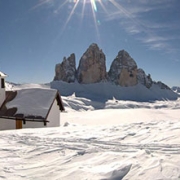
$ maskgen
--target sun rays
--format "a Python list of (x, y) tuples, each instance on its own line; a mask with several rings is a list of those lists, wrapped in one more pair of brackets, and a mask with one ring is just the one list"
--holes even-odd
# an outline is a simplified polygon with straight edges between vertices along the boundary
[(96, 11), (97, 12), (96, 0), (91, 0), (91, 4), (95, 12)]
[(64, 23), (62, 26), (60, 35), (64, 34), (63, 33), (67, 28), (73, 18), (76, 17), (80, 18), (79, 21), (81, 24), (81, 28), (84, 22), (85, 23), (87, 22), (83, 19), (87, 18), (92, 19), (91, 27), (94, 23), (94, 28), (96, 31), (98, 37), (99, 35), (99, 27), (97, 27), (101, 24), (101, 20), (104, 19), (109, 16), (115, 12), (119, 12), (119, 13), (124, 15), (127, 17), (131, 15), (120, 5), (120, 3), (114, 0), (63, 0), (65, 1), (61, 2), (58, 0), (39, 0), (37, 4), (32, 8), (33, 10), (37, 8), (39, 8), (45, 5), (46, 5), (53, 9), (56, 15), (64, 13), (66, 14), (66, 18), (64, 19)]
[[(113, 6), (116, 10), (121, 11), (124, 13), (126, 13), (119, 3), (114, 1), (115, 0), (105, 0), (107, 1), (101, 0), (66, 0), (64, 4), (61, 4), (61, 8), (68, 4), (71, 4), (72, 6), (72, 8), (67, 18), (63, 27), (62, 32), (64, 31), (75, 13), (78, 7), (79, 8), (80, 6), (81, 10), (81, 22), (82, 22), (85, 16), (91, 16), (93, 20), (94, 27), (96, 31), (98, 37), (99, 37), (99, 33), (98, 26), (99, 26), (101, 21), (97, 18), (98, 14), (101, 12), (102, 15), (102, 11), (105, 15), (111, 14), (110, 13), (108, 10), (108, 5), (109, 5)], [(87, 9), (91, 8), (91, 13), (90, 11), (86, 12)]]

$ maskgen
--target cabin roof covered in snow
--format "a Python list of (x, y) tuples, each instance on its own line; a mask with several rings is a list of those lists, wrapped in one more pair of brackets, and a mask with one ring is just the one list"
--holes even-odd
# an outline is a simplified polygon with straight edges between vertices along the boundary
[(0, 77), (5, 77), (8, 76), (4, 73), (0, 71)]
[(56, 99), (60, 110), (63, 111), (64, 109), (61, 98), (57, 90), (53, 89), (52, 89), (30, 88), (32, 89), (23, 89), (15, 91), (10, 91), (6, 92), (6, 99), (0, 109), (0, 117), (13, 117), (19, 119), (39, 119), (46, 120), (53, 103), (55, 99)]

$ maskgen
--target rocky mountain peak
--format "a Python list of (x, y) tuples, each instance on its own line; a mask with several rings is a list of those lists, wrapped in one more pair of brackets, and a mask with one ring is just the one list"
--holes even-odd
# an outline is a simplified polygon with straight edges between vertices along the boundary
[(109, 79), (116, 84), (123, 86), (132, 86), (137, 84), (137, 77), (136, 79), (137, 73), (137, 65), (136, 63), (131, 57), (125, 50), (122, 50), (118, 52), (118, 54), (112, 63), (110, 67), (110, 69), (108, 73)]
[(137, 65), (133, 58), (131, 57), (127, 51), (123, 50), (122, 50), (120, 51), (119, 51), (117, 56), (116, 59), (119, 63), (120, 64), (122, 65), (120, 66), (125, 66), (123, 67), (127, 66), (127, 68), (133, 69), (137, 68)]
[(94, 43), (89, 46), (89, 47), (83, 55), (80, 60), (79, 65), (77, 71), (77, 79), (79, 83), (87, 84), (92, 83), (96, 83), (106, 79), (106, 66), (105, 62), (106, 60), (105, 55), (101, 49), (99, 49), (98, 45)]
[(110, 69), (108, 73), (106, 71), (106, 59), (105, 55), (102, 50), (98, 46), (96, 43), (92, 43), (87, 49), (80, 59), (79, 64), (77, 70), (76, 69), (75, 58), (75, 54), (71, 54), (68, 58), (64, 57), (63, 62), (56, 65), (55, 70), (55, 75), (54, 80), (61, 80), (69, 83), (77, 81), (82, 84), (88, 84), (95, 83), (103, 81), (109, 81), (121, 86), (134, 86), (138, 83), (140, 83), (146, 87), (146, 88), (150, 88), (154, 84), (158, 86), (162, 89), (171, 89), (161, 82), (157, 82), (157, 83), (152, 80), (150, 75), (146, 75), (143, 69), (138, 69), (137, 65), (133, 58), (129, 54), (127, 51), (123, 50), (119, 51), (117, 55), (111, 64)]
[(71, 82), (75, 82), (76, 65), (75, 60), (75, 54), (73, 53), (69, 56), (71, 57), (66, 58), (66, 57), (63, 58), (63, 62), (58, 64), (56, 64), (55, 71), (55, 75), (54, 80), (60, 80), (71, 83)]
[(149, 73), (149, 75), (146, 75), (143, 69), (138, 69), (137, 74), (137, 76), (138, 82), (142, 84), (148, 88), (150, 88), (151, 87), (153, 82)]
[(123, 56), (129, 57), (130, 56), (128, 52), (123, 49), (124, 50), (120, 50), (118, 53), (118, 56), (125, 57)]
[(98, 45), (96, 43), (92, 43), (89, 47), (90, 48), (98, 48), (99, 49)]

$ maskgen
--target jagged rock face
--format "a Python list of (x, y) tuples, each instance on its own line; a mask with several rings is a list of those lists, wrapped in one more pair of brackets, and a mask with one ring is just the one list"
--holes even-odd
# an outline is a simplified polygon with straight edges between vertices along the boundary
[(55, 75), (54, 80), (61, 80), (69, 83), (77, 81), (80, 83), (84, 84), (97, 83), (102, 81), (107, 80), (121, 86), (134, 86), (138, 83), (140, 83), (146, 87), (150, 89), (152, 85), (160, 86), (158, 88), (172, 90), (168, 86), (161, 82), (156, 82), (152, 81), (151, 76), (146, 74), (142, 69), (137, 69), (137, 64), (125, 50), (120, 50), (117, 56), (112, 63), (110, 69), (108, 73), (106, 73), (106, 66), (105, 62), (106, 60), (105, 55), (102, 50), (100, 50), (97, 44), (91, 44), (87, 50), (83, 55), (80, 60), (79, 65), (77, 71), (76, 69), (75, 58), (75, 54), (71, 54), (71, 56), (66, 59), (65, 56), (62, 63), (56, 65), (55, 70)]
[(137, 72), (137, 76), (138, 82), (139, 82), (148, 88), (150, 88), (151, 87), (153, 82), (150, 75), (146, 75), (144, 71), (142, 69), (138, 69)]
[(116, 84), (123, 86), (133, 86), (137, 84), (137, 65), (136, 63), (130, 56), (126, 51), (122, 50), (121, 52), (120, 50), (117, 56), (112, 63), (110, 69), (108, 73), (109, 80), (115, 83)]
[(154, 84), (156, 84), (162, 89), (166, 89), (170, 90), (172, 89), (165, 84), (160, 81), (157, 82), (154, 82)]
[(66, 57), (64, 57), (63, 62), (59, 64), (56, 65), (55, 70), (55, 75), (54, 80), (61, 80), (69, 83), (74, 82), (75, 82), (76, 65), (75, 60), (75, 54), (71, 54), (69, 58), (68, 56), (67, 60)]
[(96, 83), (106, 79), (106, 69), (105, 60), (105, 56), (102, 50), (101, 51), (97, 45), (98, 44), (94, 44), (90, 45), (86, 52), (83, 55), (80, 60), (78, 69), (77, 70), (77, 78), (78, 82), (83, 84)]
[(131, 70), (129, 72), (129, 70), (125, 68), (124, 67), (121, 71), (118, 81), (118, 84), (122, 86), (128, 87), (129, 86), (133, 86), (137, 84), (137, 76), (136, 78), (137, 74), (137, 69)]

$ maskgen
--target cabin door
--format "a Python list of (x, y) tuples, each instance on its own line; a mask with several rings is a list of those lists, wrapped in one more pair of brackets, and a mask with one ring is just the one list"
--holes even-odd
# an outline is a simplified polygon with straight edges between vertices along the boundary
[(16, 129), (22, 129), (22, 120), (16, 120)]

